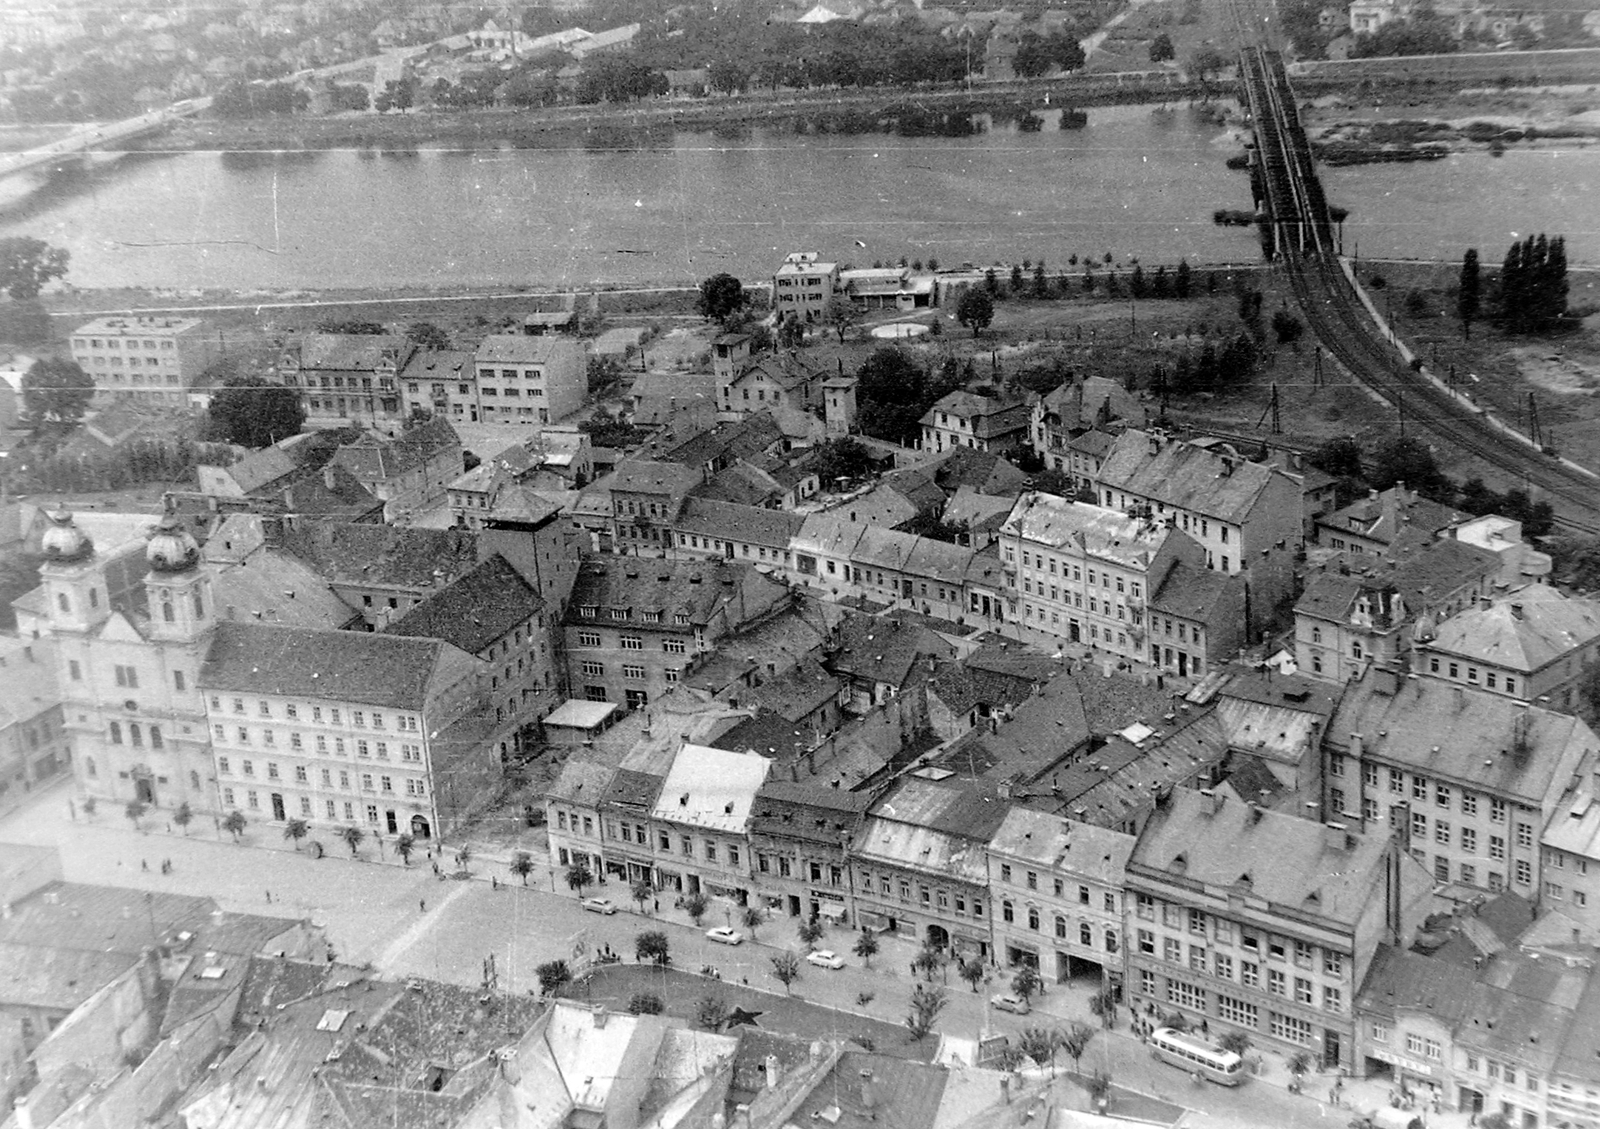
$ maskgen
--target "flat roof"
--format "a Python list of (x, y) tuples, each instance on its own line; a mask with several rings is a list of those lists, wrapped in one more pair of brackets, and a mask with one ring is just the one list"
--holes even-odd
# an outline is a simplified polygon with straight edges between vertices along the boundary
[(600, 725), (618, 709), (617, 704), (574, 699), (566, 701), (544, 719), (545, 726), (557, 726), (588, 730)]

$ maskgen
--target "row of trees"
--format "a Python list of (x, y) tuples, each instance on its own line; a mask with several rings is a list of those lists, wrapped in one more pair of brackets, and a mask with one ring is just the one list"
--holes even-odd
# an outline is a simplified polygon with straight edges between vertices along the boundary
[(310, 97), (307, 92), (290, 83), (280, 82), (260, 83), (235, 80), (215, 95), (211, 104), (211, 112), (218, 118), (233, 119), (300, 113), (309, 106)]

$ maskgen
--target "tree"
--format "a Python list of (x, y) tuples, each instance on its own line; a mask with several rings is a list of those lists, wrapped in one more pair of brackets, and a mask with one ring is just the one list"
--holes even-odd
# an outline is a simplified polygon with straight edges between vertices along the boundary
[(683, 898), (683, 908), (688, 914), (697, 928), (702, 924), (709, 905), (708, 900), (702, 892), (696, 891), (690, 893)]
[(728, 273), (719, 273), (703, 280), (699, 287), (698, 311), (703, 317), (720, 322), (724, 322), (744, 307), (747, 300), (742, 284), (739, 279)]
[(407, 339), (423, 348), (433, 350), (449, 350), (451, 343), (449, 336), (444, 330), (434, 323), (425, 321), (417, 321), (409, 324), (406, 330)]
[(1326, 441), (1307, 458), (1311, 465), (1336, 478), (1360, 478), (1363, 473), (1361, 449), (1352, 437), (1344, 437)]
[(925, 943), (913, 959), (912, 968), (914, 972), (920, 972), (931, 982), (935, 972), (939, 971), (944, 967), (945, 961), (941, 950), (933, 945)]
[(82, 806), (86, 816), (92, 817), (95, 813), (97, 802), (94, 796), (88, 796), (83, 801)]
[(519, 878), (523, 886), (527, 886), (527, 878), (533, 869), (532, 856), (528, 851), (514, 851), (508, 868), (511, 873)]
[(992, 323), (994, 315), (994, 299), (987, 289), (973, 286), (964, 291), (957, 304), (957, 319), (960, 324), (971, 327), (974, 337), (978, 337)]
[(825, 441), (814, 448), (811, 458), (811, 465), (824, 487), (830, 486), (838, 480), (855, 481), (865, 478), (872, 470), (874, 464), (868, 449), (856, 439), (847, 436)]
[(823, 936), (823, 927), (818, 919), (809, 917), (801, 920), (797, 928), (797, 936), (801, 943), (805, 945), (808, 951), (815, 949), (817, 943)]
[(172, 822), (178, 825), (182, 834), (187, 835), (187, 826), (193, 821), (193, 811), (188, 802), (184, 800), (172, 814)]
[(558, 959), (539, 964), (535, 969), (542, 995), (553, 996), (564, 986), (572, 980), (572, 974), (566, 960)]
[(1088, 1096), (1098, 1110), (1103, 1112), (1108, 1101), (1112, 1083), (1111, 1075), (1104, 1071), (1097, 1070), (1089, 1078), (1084, 1081), (1084, 1088)]
[(641, 963), (648, 961), (663, 966), (670, 963), (669, 944), (666, 933), (658, 930), (640, 932), (636, 937), (635, 945), (636, 959)]
[(1504, 329), (1509, 333), (1521, 334), (1548, 333), (1560, 328), (1567, 318), (1568, 281), (1564, 237), (1550, 239), (1541, 235), (1512, 243), (1502, 266), (1499, 289), (1499, 318)]
[(1136, 263), (1130, 276), (1129, 285), (1130, 295), (1135, 299), (1142, 299), (1148, 296), (1149, 289), (1146, 277), (1141, 264)]
[(582, 861), (573, 861), (566, 869), (564, 877), (568, 887), (581, 897), (585, 887), (594, 881), (594, 877), (587, 864)]
[(1181, 259), (1174, 272), (1173, 285), (1173, 296), (1181, 301), (1190, 298), (1193, 284), (1191, 269), (1185, 259)]
[(1293, 1092), (1298, 1092), (1303, 1084), (1303, 1076), (1311, 1069), (1313, 1059), (1307, 1051), (1297, 1051), (1290, 1055), (1285, 1064), (1292, 1080), (1289, 1089)]
[(383, 89), (373, 101), (373, 109), (380, 114), (386, 113), (392, 109), (406, 112), (415, 105), (416, 83), (411, 79), (387, 80)]
[[(855, 954), (863, 959), (864, 967), (870, 968), (871, 958), (879, 952), (880, 945), (876, 935), (869, 929), (863, 928), (857, 936), (852, 950)], [(1595, 668), (1600, 671), (1600, 664)]]
[(913, 1040), (919, 1042), (931, 1032), (938, 1017), (947, 1004), (947, 993), (943, 987), (927, 984), (916, 984), (910, 1002), (910, 1010), (905, 1020), (905, 1024)]
[(35, 299), (48, 283), (66, 275), (71, 254), (64, 249), (52, 247), (43, 241), (29, 236), (14, 236), (0, 239), (0, 288), (16, 301)]
[(1220, 1049), (1243, 1057), (1251, 1047), (1251, 1041), (1246, 1033), (1236, 1030), (1223, 1033), (1217, 1040), (1217, 1044)]
[(1031, 964), (1024, 963), (1020, 966), (1011, 981), (1011, 986), (1014, 993), (1026, 1001), (1043, 988), (1043, 982), (1037, 969)]
[(1040, 1067), (1051, 1066), (1053, 1075), (1054, 1056), (1059, 1045), (1055, 1033), (1044, 1027), (1029, 1027), (1023, 1029), (1018, 1036), (1015, 1045), (1019, 1052)]
[(758, 906), (746, 906), (740, 916), (741, 924), (750, 931), (751, 939), (756, 940), (756, 931), (766, 921), (766, 916)]
[(147, 804), (137, 799), (128, 802), (125, 808), (125, 814), (136, 830), (141, 829), (140, 821), (147, 810)]
[(749, 69), (737, 63), (724, 60), (712, 62), (708, 69), (708, 84), (712, 90), (726, 94), (744, 94), (750, 85), (751, 75)]
[(827, 301), (821, 313), (822, 323), (835, 329), (840, 344), (844, 344), (846, 331), (860, 322), (862, 318), (862, 312), (849, 298), (837, 293)]
[(1221, 72), (1228, 64), (1228, 60), (1218, 49), (1204, 46), (1190, 57), (1188, 71), (1203, 85), (1208, 85), (1210, 80), (1219, 76)]
[(1470, 324), (1477, 319), (1481, 304), (1481, 283), (1479, 257), (1476, 249), (1468, 249), (1463, 257), (1456, 298), (1456, 313), (1462, 325), (1464, 339), (1470, 339)]
[(900, 531), (927, 538), (953, 544), (959, 543), (961, 537), (969, 533), (969, 525), (966, 521), (946, 522), (932, 509), (921, 511), (895, 528)]
[(645, 911), (645, 905), (654, 898), (654, 890), (648, 878), (640, 878), (633, 883), (630, 888), (630, 896), (637, 904), (641, 913)]
[(357, 855), (357, 848), (366, 836), (363, 829), (353, 826), (347, 826), (340, 829), (337, 836), (348, 845), (353, 859)]
[(1292, 344), (1300, 338), (1304, 331), (1304, 326), (1300, 319), (1286, 309), (1280, 309), (1275, 311), (1271, 320), (1271, 324), (1277, 340), (1280, 345), (1287, 345)]
[(636, 1015), (657, 1015), (663, 1013), (665, 1005), (662, 997), (654, 993), (644, 992), (637, 992), (630, 999), (626, 1006), (629, 1013)]
[(1074, 495), (1075, 489), (1070, 478), (1066, 473), (1056, 469), (1048, 469), (1033, 475), (1033, 489), (1039, 492), (1069, 498)]
[(786, 995), (790, 994), (791, 986), (794, 980), (799, 979), (801, 971), (800, 961), (796, 954), (788, 950), (770, 957), (773, 968), (773, 974), (785, 987)]
[(1400, 482), (1434, 500), (1446, 504), (1452, 502), (1456, 487), (1439, 468), (1429, 447), (1419, 439), (1411, 436), (1401, 436), (1388, 441), (1379, 448), (1369, 480), (1371, 486), (1381, 491), (1386, 490)]
[(700, 998), (696, 1006), (696, 1022), (707, 1031), (719, 1032), (729, 1017), (728, 1005), (719, 997), (707, 995)]
[(409, 833), (402, 833), (397, 837), (394, 850), (402, 859), (403, 866), (409, 866), (409, 861), (415, 849), (416, 843), (414, 836)]
[(1149, 62), (1158, 63), (1175, 60), (1176, 52), (1172, 41), (1169, 35), (1163, 32), (1157, 35), (1151, 42), (1149, 48)]
[(387, 328), (382, 323), (360, 320), (326, 320), (316, 323), (316, 331), (320, 333), (343, 335), (357, 335), (376, 336), (388, 334)]
[(1091, 998), (1089, 1002), (1090, 1012), (1101, 1020), (1103, 1026), (1112, 1029), (1115, 1025), (1117, 1002), (1117, 995), (1115, 990), (1109, 986), (1103, 986)]
[(285, 824), (283, 831), (283, 837), (292, 842), (294, 851), (298, 852), (299, 843), (309, 832), (309, 825), (305, 820), (297, 818), (291, 818)]
[(470, 844), (464, 843), (457, 850), (454, 857), (457, 865), (462, 871), (466, 871), (473, 856), (473, 852)]
[(95, 382), (77, 363), (67, 359), (43, 358), (34, 363), (23, 377), (22, 386), (24, 406), (36, 429), (48, 423), (67, 428), (77, 425), (95, 394)]
[(986, 973), (984, 967), (979, 960), (962, 961), (957, 971), (959, 976), (968, 983), (973, 993), (978, 993), (980, 984), (984, 981)]
[(272, 383), (258, 376), (236, 376), (224, 380), (220, 389), (214, 391), (208, 412), (220, 439), (246, 447), (262, 448), (299, 433), (306, 417), (295, 389)]
[(1058, 1046), (1070, 1056), (1074, 1063), (1074, 1073), (1079, 1071), (1081, 1057), (1096, 1035), (1095, 1028), (1080, 1021), (1073, 1021), (1067, 1028), (1056, 1031), (1056, 1035)]
[(237, 844), (247, 825), (247, 820), (242, 812), (235, 810), (229, 812), (222, 821), (221, 826), (222, 830), (229, 832)]

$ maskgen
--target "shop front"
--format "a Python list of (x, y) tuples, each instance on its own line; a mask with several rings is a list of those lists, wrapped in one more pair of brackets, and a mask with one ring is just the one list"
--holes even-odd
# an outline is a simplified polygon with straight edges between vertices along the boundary
[(836, 891), (812, 888), (809, 892), (809, 912), (814, 917), (820, 917), (827, 920), (829, 924), (838, 927), (848, 928), (850, 923), (848, 909), (844, 895)]
[(1439, 1064), (1380, 1047), (1370, 1047), (1367, 1054), (1367, 1075), (1391, 1078), (1399, 1095), (1405, 1095), (1429, 1097), (1436, 1092), (1447, 1106), (1454, 1093)]

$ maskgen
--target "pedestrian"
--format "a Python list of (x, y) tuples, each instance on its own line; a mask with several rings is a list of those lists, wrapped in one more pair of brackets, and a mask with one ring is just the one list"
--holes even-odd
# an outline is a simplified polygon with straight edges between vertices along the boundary
[(265, 900), (269, 905), (272, 901), (272, 897), (269, 888), (265, 892)]
[(1209, 1028), (1207, 1019), (1203, 1018), (1201, 1022), (1201, 1031), (1203, 1036), (1209, 1036)]
[(148, 872), (149, 869), (147, 860), (141, 858), (141, 867), (142, 871)]
[(748, 976), (741, 976), (741, 982), (743, 986), (748, 986)]
[(436, 861), (431, 863), (433, 873), (438, 877), (440, 873), (440, 869)]
[(171, 832), (171, 823), (167, 821), (166, 827), (166, 831), (169, 835)]
[(419, 899), (419, 911), (425, 913), (426, 911), (426, 903), (425, 899)]
[(498, 889), (498, 883), (497, 876), (491, 876), (492, 887), (493, 891)]
[(74, 801), (69, 798), (69, 813), (70, 817), (74, 822), (76, 819), (76, 809)]
[(654, 912), (658, 914), (660, 905), (658, 897), (653, 900), (653, 906)]

